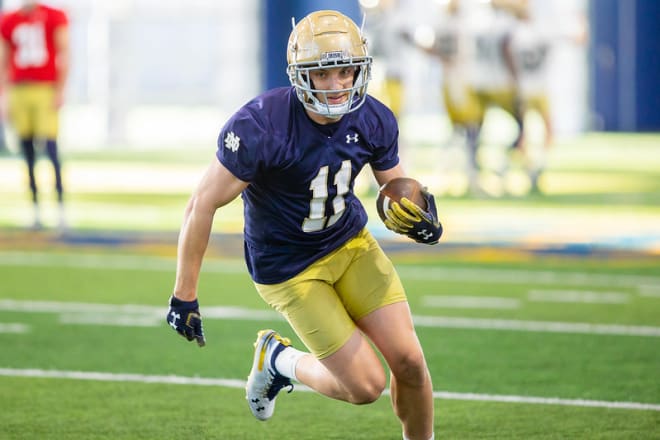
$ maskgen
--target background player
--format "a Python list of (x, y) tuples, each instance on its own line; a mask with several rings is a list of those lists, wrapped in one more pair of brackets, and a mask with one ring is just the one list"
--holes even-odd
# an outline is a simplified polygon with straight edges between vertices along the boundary
[[(250, 101), (229, 119), (220, 133), (216, 155), (187, 206), (179, 240), (176, 282), (167, 318), (172, 327), (188, 339), (205, 345), (197, 297), (198, 278), (216, 210), (241, 194), (244, 205), (244, 235), (246, 264), (261, 297), (285, 317), (311, 353), (296, 350), (273, 330), (260, 331), (245, 394), (252, 413), (261, 421), (272, 417), (277, 393), (294, 379), (331, 398), (357, 404), (374, 402), (386, 387), (386, 374), (372, 344), (381, 352), (391, 371), (390, 389), (393, 408), (402, 425), (404, 439), (433, 439), (433, 399), (431, 378), (414, 327), (404, 290), (394, 267), (365, 226), (368, 216), (353, 191), (354, 181), (361, 169), (368, 163), (379, 185), (404, 175), (398, 156), (398, 127), (393, 111), (366, 94), (372, 61), (360, 30), (349, 18), (335, 11), (317, 11), (302, 19), (292, 31), (287, 47), (288, 73), (292, 86), (270, 90)], [(388, 211), (394, 230), (423, 243), (435, 244), (443, 231), (437, 219), (433, 197), (427, 193), (428, 213), (404, 199)]]
[(360, 3), (361, 7), (365, 14), (365, 22), (364, 31), (370, 45), (369, 50), (374, 62), (375, 67), (384, 75), (377, 84), (378, 87), (371, 90), (371, 94), (376, 97), (390, 108), (399, 120), (402, 114), (404, 99), (404, 94), (402, 58), (403, 40), (401, 35), (405, 25), (403, 19), (406, 15), (398, 0), (381, 0), (367, 5)]
[(442, 95), (445, 108), (455, 134), (459, 134), (465, 139), (466, 155), (466, 172), (470, 191), (476, 194), (481, 194), (478, 180), (479, 166), (477, 158), (480, 131), (484, 120), (485, 108), (470, 80), (472, 59), (475, 53), (473, 40), (468, 32), (468, 26), (470, 19), (469, 9), (464, 5), (465, 1), (455, 0), (449, 0), (445, 6), (438, 22), (431, 26), (434, 38), (429, 44), (416, 38), (409, 32), (403, 32), (403, 37), (406, 41), (430, 55), (439, 59), (442, 66)]
[(63, 198), (62, 176), (57, 144), (58, 128), (58, 113), (63, 101), (64, 88), (67, 80), (69, 57), (68, 18), (64, 11), (43, 5), (34, 0), (25, 0), (19, 9), (3, 15), (0, 21), (0, 34), (2, 38), (0, 66), (0, 82), (3, 91), (7, 91), (7, 106), (9, 120), (19, 138), (20, 147), (27, 164), (31, 192), (34, 210), (34, 228), (41, 228), (41, 220), (38, 203), (38, 192), (34, 169), (36, 158), (36, 141), (43, 142), (48, 156), (53, 165), (59, 210), (59, 225), (62, 230), (66, 227)]
[(550, 102), (548, 91), (551, 58), (553, 49), (561, 42), (566, 41), (577, 44), (584, 44), (588, 38), (587, 26), (576, 16), (577, 20), (564, 19), (561, 23), (553, 23), (554, 26), (542, 25), (533, 12), (528, 0), (510, 0), (508, 7), (518, 19), (511, 33), (509, 45), (514, 69), (516, 73), (516, 84), (521, 104), (521, 111), (523, 117), (531, 111), (535, 112), (540, 116), (544, 132), (539, 143), (540, 148), (533, 148), (530, 132), (526, 129), (512, 153), (518, 153), (528, 174), (531, 192), (540, 192), (539, 179), (545, 168), (546, 153), (552, 145), (554, 134)]

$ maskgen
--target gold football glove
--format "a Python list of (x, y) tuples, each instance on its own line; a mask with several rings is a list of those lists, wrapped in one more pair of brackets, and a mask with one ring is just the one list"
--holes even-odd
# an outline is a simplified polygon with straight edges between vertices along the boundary
[(390, 207), (385, 213), (386, 217), (384, 223), (386, 227), (396, 233), (405, 235), (419, 243), (432, 244), (436, 244), (442, 234), (443, 228), (437, 218), (437, 213), (433, 196), (425, 190), (424, 195), (427, 202), (428, 211), (425, 211), (420, 207), (405, 197), (400, 199), (400, 204), (393, 201)]

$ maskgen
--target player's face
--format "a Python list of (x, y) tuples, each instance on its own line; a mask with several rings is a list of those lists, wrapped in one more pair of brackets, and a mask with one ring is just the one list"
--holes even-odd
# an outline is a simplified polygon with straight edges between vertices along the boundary
[[(329, 93), (322, 93), (316, 94), (317, 99), (325, 104), (332, 105), (342, 104), (349, 99), (350, 89), (353, 85), (356, 70), (356, 66), (343, 66), (339, 67), (314, 70), (310, 71), (310, 78), (315, 89), (332, 91)], [(336, 90), (336, 94), (331, 92)]]

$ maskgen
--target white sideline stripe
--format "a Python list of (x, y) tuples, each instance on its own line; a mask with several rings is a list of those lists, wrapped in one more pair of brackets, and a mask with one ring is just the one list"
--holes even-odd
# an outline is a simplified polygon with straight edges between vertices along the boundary
[[(163, 325), (167, 308), (158, 306), (98, 304), (71, 302), (0, 300), (0, 311), (43, 313), (60, 313), (73, 324), (124, 325), (133, 318), (139, 322), (134, 326), (145, 326), (151, 317), (155, 326)], [(424, 327), (519, 331), (562, 333), (597, 334), (628, 336), (641, 336), (660, 337), (660, 327), (607, 324), (576, 323), (545, 321), (533, 321), (454, 317), (413, 315), (415, 325)], [(284, 319), (274, 311), (253, 310), (237, 307), (212, 307), (203, 307), (202, 313), (203, 319), (237, 319), (261, 321), (280, 321)], [(74, 314), (91, 314), (97, 318), (73, 317)], [(125, 318), (116, 323), (121, 313)]]
[[(122, 374), (95, 372), (69, 371), (53, 370), (0, 368), (0, 376), (9, 377), (51, 378), (62, 379), (84, 380), (118, 382), (131, 382), (184, 385), (215, 386), (244, 389), (246, 381), (233, 379), (189, 377), (172, 375), (160, 375)], [(596, 407), (615, 409), (628, 409), (637, 410), (660, 411), (660, 404), (653, 404), (632, 402), (602, 401), (593, 400), (552, 398), (509, 395), (498, 395), (434, 391), (434, 398), (452, 400), (487, 401), (509, 403), (543, 404), (567, 406)], [(296, 391), (312, 392), (309, 388), (300, 384), (296, 384)], [(389, 389), (385, 392), (389, 395)]]
[[(176, 259), (167, 257), (123, 255), (83, 254), (24, 252), (0, 252), (0, 265), (25, 266), (46, 266), (67, 267), (83, 269), (132, 270), (164, 271), (169, 272), (176, 270)], [(202, 270), (209, 272), (222, 273), (248, 273), (243, 260), (235, 259), (226, 259), (218, 260), (208, 259), (203, 262)]]
[(629, 336), (641, 336), (660, 337), (660, 327), (642, 326), (632, 326), (608, 324), (574, 323), (564, 322), (511, 320), (476, 318), (450, 317), (422, 316), (414, 315), (413, 319), (416, 326), (448, 328), (478, 329), (520, 331), (537, 332), (590, 334)]
[(0, 323), (0, 333), (27, 333), (29, 330), (29, 326), (19, 323)]
[(164, 319), (152, 316), (122, 315), (118, 316), (115, 314), (87, 314), (80, 313), (76, 314), (61, 314), (58, 321), (62, 324), (95, 325), (115, 326), (126, 327), (156, 327), (162, 325)]
[(590, 407), (598, 407), (612, 409), (626, 409), (639, 410), (660, 411), (660, 404), (651, 404), (631, 402), (586, 400), (582, 399), (570, 399), (523, 396), (507, 395), (492, 395), (486, 394), (464, 393), (444, 392), (441, 391), (433, 393), (435, 398), (451, 400), (462, 400), (485, 401), (509, 403), (541, 404), (567, 406)]
[[(531, 284), (592, 285), (614, 287), (633, 287), (644, 286), (649, 289), (660, 290), (660, 277), (656, 276), (599, 274), (555, 271), (532, 271), (513, 269), (498, 269), (458, 267), (397, 266), (399, 273), (404, 278), (420, 280), (465, 281), (476, 282), (522, 284)], [(148, 270), (173, 272), (176, 268), (176, 259), (167, 257), (124, 255), (85, 254), (5, 251), (0, 253), (0, 265), (27, 266), (49, 266), (117, 270)], [(247, 270), (244, 261), (239, 259), (216, 259), (206, 258), (201, 270), (211, 273), (239, 273), (247, 275)]]
[(220, 379), (193, 377), (188, 377), (172, 375), (163, 376), (153, 375), (131, 374), (121, 374), (97, 372), (69, 371), (56, 370), (24, 369), (0, 368), (0, 376), (9, 377), (55, 378), (64, 379), (122, 382), (158, 383), (163, 384), (198, 385), (207, 386), (222, 386), (232, 388), (245, 388), (245, 381), (234, 379)]
[(624, 304), (629, 302), (629, 294), (620, 292), (604, 292), (594, 291), (572, 290), (543, 290), (536, 289), (528, 291), (528, 300), (536, 302), (551, 302), (574, 303), (605, 304)]
[(520, 300), (514, 298), (498, 297), (476, 296), (442, 295), (429, 295), (422, 298), (422, 304), (429, 307), (448, 308), (488, 309), (516, 309), (520, 307)]

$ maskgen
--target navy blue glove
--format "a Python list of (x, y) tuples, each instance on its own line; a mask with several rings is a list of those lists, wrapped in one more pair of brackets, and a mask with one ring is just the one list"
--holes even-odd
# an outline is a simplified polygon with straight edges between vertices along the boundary
[(390, 208), (386, 212), (386, 219), (385, 224), (390, 230), (405, 235), (419, 243), (430, 244), (436, 244), (439, 240), (442, 234), (443, 230), (442, 226), (438, 219), (434, 196), (425, 190), (422, 193), (426, 202), (427, 210), (425, 211), (407, 198), (401, 198), (400, 203), (393, 202)]
[(182, 336), (189, 341), (196, 340), (197, 344), (202, 348), (205, 344), (205, 338), (203, 332), (202, 321), (197, 300), (189, 301), (183, 301), (171, 295), (169, 303), (169, 309), (166, 318), (168, 324)]

